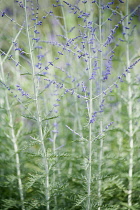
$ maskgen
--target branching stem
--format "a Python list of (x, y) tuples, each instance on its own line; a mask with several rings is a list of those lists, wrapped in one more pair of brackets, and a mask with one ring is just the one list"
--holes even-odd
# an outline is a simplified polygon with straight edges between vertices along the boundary
[[(101, 105), (103, 99), (103, 95), (101, 94), (102, 92), (102, 77), (103, 61), (102, 44), (102, 15), (101, 0), (99, 0), (99, 38), (101, 51), (100, 54), (100, 71), (99, 75), (100, 87), (100, 95), (101, 93), (99, 103)], [(102, 187), (101, 172), (102, 161), (103, 155), (103, 138), (101, 138), (100, 141), (99, 159), (98, 172), (99, 179), (98, 180), (98, 193), (99, 205), (98, 210), (102, 209), (100, 208), (101, 204), (101, 185)], [(102, 118), (102, 114), (101, 112), (100, 123), (100, 133), (104, 132), (103, 131), (103, 127), (102, 123), (103, 125)]]
[[(6, 108), (8, 113), (9, 119), (9, 125), (11, 133), (11, 140), (13, 144), (15, 155), (16, 166), (17, 176), (19, 191), (20, 198), (21, 202), (21, 206), (22, 210), (25, 210), (24, 201), (23, 185), (22, 182), (21, 177), (20, 160), (18, 147), (17, 140), (18, 140), (15, 133), (14, 127), (14, 123), (12, 113), (10, 106), (9, 100), (7, 92), (7, 90), (5, 90), (5, 94)], [(3, 68), (1, 56), (0, 56), (1, 72), (2, 81), (5, 83), (5, 79), (4, 70)]]
[[(128, 121), (129, 127), (129, 131), (128, 129), (129, 137), (129, 144), (130, 148), (129, 161), (129, 168), (128, 177), (129, 181), (128, 188), (128, 205), (131, 209), (132, 205), (132, 197), (133, 179), (133, 161), (134, 147), (133, 126), (132, 117), (133, 113), (132, 106), (133, 108), (132, 93), (132, 82), (131, 73), (129, 73), (127, 77), (128, 87), (128, 115), (129, 123)], [(130, 64), (129, 47), (129, 40), (128, 33), (126, 33), (126, 52), (127, 68)], [(126, 23), (126, 27), (128, 27), (128, 22), (129, 22), (128, 18), (129, 10), (129, 1), (127, 0), (126, 3), (126, 16), (127, 14)]]
[(25, 1), (25, 7), (26, 25), (27, 37), (28, 41), (30, 57), (31, 61), (32, 71), (32, 75), (34, 88), (35, 104), (36, 109), (37, 121), (39, 133), (39, 137), (41, 142), (41, 146), (43, 157), (43, 162), (46, 176), (45, 181), (45, 194), (47, 205), (46, 204), (46, 209), (48, 210), (50, 209), (49, 202), (50, 195), (49, 194), (49, 169), (47, 157), (47, 154), (45, 146), (43, 133), (42, 122), (40, 110), (38, 99), (38, 92), (36, 79), (35, 75), (35, 71), (34, 58), (32, 48), (30, 37), (29, 30), (28, 22), (28, 18), (27, 9), (26, 0)]

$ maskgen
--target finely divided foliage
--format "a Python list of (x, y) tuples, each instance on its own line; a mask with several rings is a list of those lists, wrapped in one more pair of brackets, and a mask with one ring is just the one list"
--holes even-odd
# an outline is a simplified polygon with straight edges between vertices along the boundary
[(66, 1), (59, 0), (47, 1), (40, 0), (6, 1), (1, 1), (1, 16), (0, 27), (1, 31), (0, 54), (0, 109), (1, 113), (0, 136), (0, 207), (5, 210), (28, 209), (48, 210), (71, 209), (102, 210), (139, 209), (140, 203), (139, 158), (139, 146), (140, 127), (139, 118), (140, 108), (139, 104), (140, 96), (140, 85), (139, 68), (140, 64), (139, 37), (140, 6), (137, 1), (112, 0), (108, 1), (101, 0), (89, 1), (76, 0)]

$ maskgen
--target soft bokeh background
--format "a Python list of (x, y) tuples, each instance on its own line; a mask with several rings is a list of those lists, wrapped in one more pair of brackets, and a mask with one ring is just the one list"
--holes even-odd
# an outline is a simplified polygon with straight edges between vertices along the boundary
[[(38, 92), (38, 100), (42, 122), (43, 133), (45, 145), (48, 156), (49, 167), (50, 195), (50, 209), (86, 209), (88, 167), (89, 162), (88, 155), (89, 121), (87, 102), (88, 94), (90, 87), (89, 83), (88, 62), (85, 62), (86, 57), (80, 58), (83, 52), (90, 54), (94, 66), (94, 60), (97, 61), (97, 66), (100, 66), (100, 56), (98, 50), (100, 50), (102, 44), (98, 42), (99, 36), (98, 24), (99, 22), (99, 11), (96, 4), (82, 3), (82, 1), (71, 1), (71, 5), (76, 5), (80, 7), (81, 11), (91, 11), (92, 17), (93, 25), (97, 30), (93, 46), (96, 52), (95, 54), (91, 52), (86, 36), (92, 38), (91, 34), (86, 28), (82, 27), (84, 25), (83, 20), (78, 18), (73, 12), (64, 2), (60, 2), (64, 7), (59, 6), (55, 7), (57, 1), (47, 1), (39, 0), (39, 10), (35, 10), (38, 6), (36, 1), (31, 1), (27, 2), (28, 22), (33, 53), (36, 77), (35, 82)], [(13, 122), (13, 129), (17, 137), (18, 152), (20, 160), (21, 178), (23, 185), (24, 196), (26, 209), (45, 209), (46, 202), (44, 196), (44, 188), (45, 178), (44, 168), (42, 160), (42, 153), (40, 145), (34, 92), (34, 88), (29, 51), (29, 45), (26, 31), (25, 14), (24, 9), (20, 7), (18, 2), (9, 0), (0, 2), (1, 12), (5, 11), (6, 15), (0, 18), (0, 30), (1, 67), (4, 71), (4, 76), (1, 69), (0, 100), (1, 121), (0, 126), (0, 167), (1, 181), (0, 190), (2, 195), (0, 201), (1, 209), (21, 209), (21, 203), (19, 194), (18, 178), (16, 172), (15, 155), (15, 151), (13, 147), (12, 136), (9, 113), (11, 113)], [(127, 67), (126, 52), (126, 41), (123, 35), (124, 29), (122, 24), (114, 36), (113, 42), (108, 46), (103, 48), (103, 75), (106, 71), (105, 70), (109, 64), (108, 61), (114, 49), (115, 54), (111, 62), (110, 73), (107, 80), (101, 80), (100, 69), (97, 71), (96, 78), (93, 83), (93, 112), (100, 112), (102, 105), (104, 111), (102, 115), (98, 114), (92, 128), (92, 139), (94, 140), (92, 146), (92, 178), (91, 185), (92, 205), (91, 209), (98, 209), (99, 197), (98, 192), (99, 180), (102, 180), (102, 188), (101, 192), (102, 202), (101, 209), (128, 209), (128, 194), (130, 158), (131, 147), (130, 149), (129, 122), (133, 119), (133, 138), (134, 142), (133, 169), (133, 182), (132, 205), (131, 209), (139, 209), (140, 203), (139, 158), (140, 137), (139, 120), (140, 81), (139, 72), (140, 64), (138, 63), (131, 71), (131, 83), (133, 110), (132, 118), (131, 120), (128, 111), (128, 92), (130, 85), (126, 77), (121, 78), (122, 82), (119, 81), (118, 76), (121, 76)], [(105, 42), (111, 30), (125, 14), (126, 10), (125, 5), (115, 1), (112, 10), (119, 4), (119, 8), (113, 17), (110, 9), (105, 9), (102, 13), (102, 41)], [(139, 41), (140, 43), (140, 11), (139, 9), (130, 24), (129, 48), (130, 50), (130, 64), (134, 63), (140, 56)], [(130, 15), (140, 2), (133, 0), (129, 2), (129, 7)], [(37, 16), (37, 21), (42, 21), (41, 25), (35, 25), (35, 20), (30, 20), (34, 17), (31, 12), (35, 12)], [(102, 119), (103, 129), (106, 132), (100, 133), (100, 123)], [(40, 37), (39, 43), (31, 39)], [(7, 99), (9, 104), (11, 112), (7, 109)], [(81, 34), (83, 35), (73, 41), (71, 40)], [(101, 81), (103, 90), (105, 93), (101, 94)], [(33, 30), (37, 30), (40, 34), (35, 34)], [(101, 165), (101, 174), (99, 174), (99, 165)], [(84, 50), (82, 41), (86, 42)], [(118, 88), (115, 88), (114, 83), (117, 83)], [(99, 159), (102, 151), (102, 161)], [(87, 92), (82, 91), (87, 87)], [(102, 149), (101, 146), (101, 140), (103, 140)], [(127, 22), (123, 21), (124, 27)], [(109, 2), (103, 0), (104, 4)], [(109, 17), (113, 21), (108, 21)], [(20, 32), (21, 26), (24, 27)], [(13, 43), (16, 39), (17, 44)], [(119, 38), (124, 40), (122, 43)], [(68, 41), (69, 45), (65, 46)], [(100, 94), (102, 95), (102, 103)]]

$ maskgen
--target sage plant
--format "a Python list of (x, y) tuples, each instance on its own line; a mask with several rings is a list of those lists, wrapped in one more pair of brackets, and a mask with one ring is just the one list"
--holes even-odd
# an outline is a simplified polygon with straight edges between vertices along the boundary
[[(93, 1), (79, 0), (65, 1), (59, 0), (53, 1), (23, 0), (25, 1), (2, 2), (1, 17), (4, 26), (0, 25), (2, 42), (0, 51), (1, 75), (0, 81), (2, 97), (0, 101), (2, 120), (0, 142), (2, 146), (1, 153), (1, 179), (3, 184), (0, 191), (4, 191), (0, 203), (3, 209), (86, 209), (90, 210), (95, 209), (101, 210), (110, 209), (138, 209), (140, 204), (137, 195), (139, 188), (138, 171), (140, 166), (134, 167), (139, 157), (134, 151), (138, 151), (139, 145), (138, 139), (139, 133), (139, 123), (134, 112), (139, 112), (139, 79), (138, 75), (139, 57), (139, 48), (134, 39), (138, 40), (139, 26), (135, 23), (139, 22), (139, 7), (137, 0), (134, 5), (132, 1), (113, 0), (109, 1), (97, 0)], [(8, 165), (4, 165), (4, 159), (7, 155), (7, 149), (13, 158), (6, 160)], [(12, 143), (12, 148), (8, 146)]]

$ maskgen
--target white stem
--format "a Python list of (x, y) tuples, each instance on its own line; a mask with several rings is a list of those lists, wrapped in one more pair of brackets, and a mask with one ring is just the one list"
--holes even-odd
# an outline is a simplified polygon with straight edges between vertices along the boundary
[[(87, 179), (88, 195), (87, 210), (90, 210), (91, 208), (91, 169), (92, 153), (92, 123), (89, 123), (89, 135), (88, 150), (88, 162)], [(93, 111), (92, 93), (92, 88), (93, 90), (92, 86), (93, 86), (92, 78), (89, 83), (90, 94), (89, 107), (89, 119), (91, 119)], [(91, 77), (92, 73), (91, 64), (91, 60), (90, 58), (89, 70), (89, 74)]]
[[(89, 122), (89, 133), (88, 150), (88, 160), (87, 177), (87, 185), (88, 195), (87, 206), (87, 210), (90, 210), (91, 208), (91, 179), (92, 167), (91, 162), (92, 164), (92, 130), (93, 124)], [(93, 102), (92, 98), (93, 92), (93, 80), (91, 80), (93, 79), (89, 80), (89, 89), (90, 93), (89, 106), (88, 111), (89, 117), (89, 121), (92, 117), (93, 111)], [(89, 61), (88, 65), (89, 69), (89, 79), (92, 74), (91, 58), (91, 54), (90, 45), (89, 48)], [(89, 37), (89, 34), (88, 35)]]
[[(100, 83), (100, 99), (99, 101), (101, 105), (103, 99), (103, 95), (101, 94), (102, 92), (102, 71), (103, 67), (102, 48), (102, 13), (101, 4), (101, 0), (99, 0), (99, 38), (101, 51), (100, 54), (100, 75), (99, 79)], [(100, 208), (101, 202), (101, 188), (102, 184), (101, 175), (102, 166), (103, 152), (103, 138), (101, 138), (100, 141), (100, 146), (99, 157), (98, 174), (99, 177), (98, 182), (98, 193), (99, 205), (98, 210), (102, 209)], [(103, 125), (102, 118), (102, 114), (101, 112), (100, 127), (100, 133), (104, 132), (103, 131), (103, 127), (102, 123)]]
[[(131, 207), (132, 207), (132, 196), (133, 180), (133, 157), (134, 149), (133, 128), (132, 115), (133, 113), (132, 109), (133, 105), (132, 98), (132, 84), (131, 73), (128, 73), (127, 79), (128, 85), (128, 111), (129, 123), (128, 121), (129, 127), (129, 144), (130, 148), (129, 161), (129, 169), (128, 176), (129, 180), (128, 191), (128, 206)], [(127, 40), (126, 48), (126, 52), (127, 66), (130, 66), (129, 49), (129, 45), (128, 40), (129, 42), (128, 35), (127, 33), (126, 36), (126, 42)], [(127, 14), (126, 23), (126, 27), (128, 27), (128, 19), (129, 5), (128, 0), (126, 2), (126, 16)]]
[(46, 209), (48, 210), (50, 209), (49, 200), (50, 197), (49, 192), (49, 168), (48, 164), (46, 148), (45, 147), (43, 134), (42, 121), (41, 117), (39, 104), (38, 99), (38, 90), (36, 82), (35, 73), (35, 68), (32, 47), (30, 39), (29, 29), (28, 24), (28, 20), (27, 9), (26, 0), (25, 1), (25, 9), (26, 23), (27, 39), (28, 39), (29, 51), (31, 61), (32, 71), (32, 75), (34, 88), (35, 102), (36, 110), (37, 120), (39, 135), (41, 143), (41, 147), (43, 155), (43, 162), (46, 175), (45, 184), (45, 195), (47, 204), (46, 205)]
[[(16, 158), (15, 156), (16, 166), (17, 175), (19, 190), (20, 198), (21, 202), (22, 210), (25, 210), (24, 201), (23, 185), (22, 182), (21, 177), (20, 160), (18, 152), (18, 149), (17, 138), (15, 134), (13, 118), (8, 97), (7, 90), (5, 90), (5, 94), (6, 106), (9, 118), (9, 126), (11, 130), (11, 140), (13, 144), (15, 154)], [(4, 71), (2, 63), (1, 56), (0, 55), (1, 70), (1, 74), (2, 80), (5, 84), (5, 78)]]

